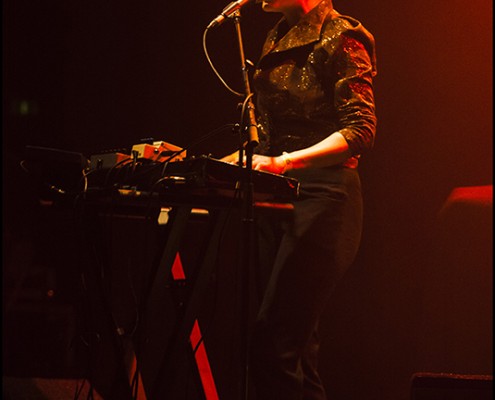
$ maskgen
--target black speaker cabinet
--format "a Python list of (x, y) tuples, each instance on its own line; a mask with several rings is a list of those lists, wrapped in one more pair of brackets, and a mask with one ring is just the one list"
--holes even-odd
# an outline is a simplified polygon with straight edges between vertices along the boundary
[(416, 373), (412, 375), (411, 384), (411, 400), (487, 400), (493, 398), (493, 377), (485, 375), (464, 375), (444, 373)]

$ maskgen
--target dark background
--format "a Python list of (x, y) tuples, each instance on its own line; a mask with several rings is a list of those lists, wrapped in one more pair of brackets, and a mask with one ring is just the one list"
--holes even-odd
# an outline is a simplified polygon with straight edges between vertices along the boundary
[[(365, 203), (365, 229), (358, 259), (334, 297), (322, 321), (321, 373), (334, 399), (408, 399), (411, 373), (423, 371), (469, 374), (492, 374), (491, 336), (491, 210), (465, 210), (465, 225), (447, 234), (458, 235), (468, 257), (450, 257), (458, 245), (439, 247), (440, 211), (454, 187), (492, 185), (492, 4), (489, 0), (381, 1), (334, 1), (337, 11), (357, 17), (374, 34), (377, 45), (378, 71), (375, 88), (379, 124), (375, 149), (363, 158), (361, 165)], [(3, 153), (4, 247), (10, 257), (6, 265), (16, 264), (15, 247), (37, 227), (40, 219), (19, 165), (27, 144), (80, 152), (87, 156), (111, 149), (128, 149), (142, 139), (151, 137), (185, 147), (224, 124), (238, 122), (237, 98), (227, 91), (210, 69), (201, 47), (204, 28), (227, 3), (219, 0), (180, 2), (148, 0), (121, 1), (3, 0)], [(209, 52), (217, 69), (236, 90), (243, 91), (234, 25), (229, 22), (210, 32), (207, 38)], [(280, 16), (261, 12), (258, 5), (245, 7), (241, 16), (246, 56), (255, 62), (266, 31)], [(223, 155), (235, 149), (237, 138), (225, 132), (191, 149), (189, 154)], [(467, 300), (434, 314), (435, 304), (452, 304), (452, 296)], [(57, 247), (62, 253), (71, 247), (58, 239)], [(444, 337), (464, 339), (447, 345)], [(472, 286), (465, 285), (467, 277), (477, 276)]]

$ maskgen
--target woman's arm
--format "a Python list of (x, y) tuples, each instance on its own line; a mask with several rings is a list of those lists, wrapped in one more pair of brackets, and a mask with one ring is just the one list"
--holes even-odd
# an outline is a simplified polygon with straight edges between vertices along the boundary
[(277, 174), (281, 174), (291, 169), (314, 168), (329, 166), (341, 163), (345, 161), (353, 155), (346, 140), (342, 134), (337, 131), (316, 144), (310, 147), (283, 154), (275, 157), (262, 156), (257, 154), (253, 155), (253, 169), (271, 172)]

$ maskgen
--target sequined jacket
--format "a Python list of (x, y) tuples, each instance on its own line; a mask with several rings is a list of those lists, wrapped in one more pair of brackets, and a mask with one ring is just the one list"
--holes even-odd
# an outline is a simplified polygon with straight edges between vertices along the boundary
[(376, 121), (372, 79), (376, 72), (374, 38), (357, 20), (340, 14), (334, 9), (330, 0), (324, 0), (289, 29), (284, 17), (269, 32), (253, 77), (260, 134), (260, 144), (256, 150), (257, 153), (276, 156), (285, 151), (289, 152), (315, 144), (338, 130), (346, 139), (353, 155), (344, 165), (355, 167), (360, 154), (373, 146), (376, 129)]

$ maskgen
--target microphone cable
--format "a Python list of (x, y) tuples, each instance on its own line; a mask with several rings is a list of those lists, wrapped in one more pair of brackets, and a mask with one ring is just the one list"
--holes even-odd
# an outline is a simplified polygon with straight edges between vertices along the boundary
[(245, 95), (231, 88), (222, 77), (215, 67), (214, 66), (207, 49), (206, 41), (206, 37), (209, 30), (207, 27), (204, 31), (203, 36), (203, 49), (207, 60), (211, 68), (215, 74), (221, 82), (230, 92), (239, 97), (243, 97)]

